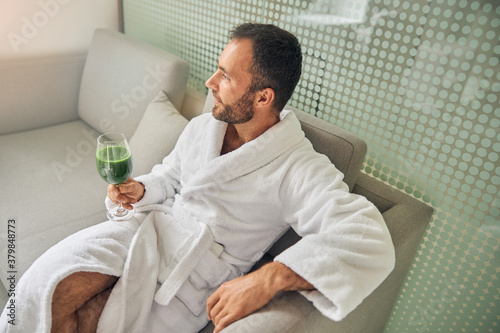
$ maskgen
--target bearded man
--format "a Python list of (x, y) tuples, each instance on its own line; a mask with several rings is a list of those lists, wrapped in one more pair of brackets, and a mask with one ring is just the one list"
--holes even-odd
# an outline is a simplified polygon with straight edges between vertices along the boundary
[[(43, 267), (36, 262), (23, 277), (19, 294), (41, 304), (33, 331), (69, 332), (98, 330), (105, 332), (198, 332), (212, 319), (216, 332), (265, 305), (280, 291), (299, 290), (326, 316), (334, 320), (341, 320), (350, 312), (386, 278), (394, 266), (394, 250), (388, 230), (377, 208), (363, 197), (350, 193), (342, 175), (326, 157), (315, 152), (306, 138), (294, 113), (284, 109), (301, 75), (301, 48), (295, 36), (273, 25), (245, 23), (235, 28), (230, 35), (230, 41), (220, 56), (217, 70), (206, 82), (215, 99), (212, 112), (192, 119), (180, 137), (174, 150), (148, 174), (129, 180), (119, 187), (108, 186), (107, 207), (120, 203), (127, 209), (135, 208), (138, 212), (130, 221), (117, 223), (108, 221), (75, 234), (50, 249), (43, 260)], [(252, 266), (291, 227), (303, 238), (276, 257), (274, 261), (248, 274)], [(47, 279), (47, 289), (42, 293), (29, 293), (29, 279)], [(72, 270), (63, 268), (70, 261)]]

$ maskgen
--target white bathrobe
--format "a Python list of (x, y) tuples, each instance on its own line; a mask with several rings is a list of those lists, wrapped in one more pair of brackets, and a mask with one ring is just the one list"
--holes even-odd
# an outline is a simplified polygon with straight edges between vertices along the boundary
[[(281, 111), (281, 121), (254, 140), (227, 154), (220, 155), (227, 124), (216, 120), (208, 113), (191, 120), (171, 154), (149, 174), (136, 178), (145, 185), (145, 195), (135, 206), (139, 213), (130, 221), (123, 223), (107, 222), (75, 234), (44, 254), (18, 283), (18, 302), (40, 304), (35, 320), (28, 320), (29, 312), (19, 304), (18, 324), (25, 322), (29, 331), (46, 332), (50, 329), (50, 299), (57, 282), (75, 271), (97, 271), (121, 276), (107, 303), (100, 320), (98, 332), (196, 332), (208, 322), (205, 309), (206, 299), (222, 283), (247, 272), (290, 226), (303, 238), (276, 258), (311, 283), (317, 290), (303, 293), (324, 315), (334, 320), (341, 320), (382, 282), (394, 267), (394, 250), (390, 235), (381, 215), (373, 204), (362, 197), (349, 193), (342, 175), (326, 157), (315, 152), (301, 130), (299, 122), (292, 111)], [(29, 279), (46, 275), (49, 282), (38, 287), (29, 287)], [(5, 331), (5, 312), (1, 316), (0, 328)], [(32, 299), (19, 301), (21, 296)], [(92, 246), (84, 245), (91, 240)]]

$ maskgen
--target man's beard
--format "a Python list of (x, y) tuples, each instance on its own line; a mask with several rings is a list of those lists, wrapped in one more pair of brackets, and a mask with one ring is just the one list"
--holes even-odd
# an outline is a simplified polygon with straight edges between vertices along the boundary
[[(254, 110), (253, 103), (255, 95), (255, 92), (247, 91), (239, 100), (234, 103), (230, 105), (226, 105), (221, 102), (221, 105), (213, 107), (212, 111), (214, 118), (227, 123), (232, 124), (240, 124), (245, 123), (252, 119), (254, 115)], [(222, 112), (217, 112), (217, 108), (222, 108)]]

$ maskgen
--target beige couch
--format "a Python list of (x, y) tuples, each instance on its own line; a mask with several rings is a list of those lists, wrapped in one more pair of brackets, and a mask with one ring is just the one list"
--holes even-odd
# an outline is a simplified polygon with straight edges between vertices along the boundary
[[(187, 121), (174, 109), (180, 109), (184, 96), (189, 69), (187, 62), (168, 53), (113, 31), (97, 30), (88, 55), (68, 56), (0, 64), (0, 155), (2, 159), (0, 174), (2, 193), (0, 197), (0, 210), (2, 229), (0, 233), (0, 305), (6, 304), (8, 291), (16, 291), (12, 281), (16, 282), (37, 257), (60, 240), (77, 231), (105, 220), (104, 203), (106, 185), (97, 174), (94, 161), (95, 139), (99, 133), (111, 130), (123, 131), (129, 139), (134, 156), (135, 175), (148, 170), (168, 153)], [(391, 232), (396, 249), (396, 268), (385, 281), (358, 308), (342, 321), (335, 323), (324, 317), (300, 294), (293, 292), (280, 294), (266, 307), (228, 327), (225, 332), (382, 332), (432, 212), (429, 206), (360, 172), (366, 149), (365, 142), (350, 133), (299, 110), (295, 110), (306, 134), (318, 151), (327, 155), (343, 173), (351, 190), (365, 196), (375, 204), (383, 214)], [(263, 261), (268, 260), (297, 240), (298, 236), (290, 230), (266, 255)], [(13, 237), (6, 234), (8, 220), (15, 221), (15, 233)], [(14, 245), (13, 262), (8, 262), (8, 243)], [(166, 93), (171, 103), (164, 98), (153, 100), (161, 90)], [(204, 111), (210, 110), (211, 98), (209, 93)], [(159, 140), (165, 144), (150, 146), (151, 142)], [(210, 332), (213, 328), (210, 323), (202, 332)], [(7, 278), (10, 271), (14, 271), (15, 280)]]

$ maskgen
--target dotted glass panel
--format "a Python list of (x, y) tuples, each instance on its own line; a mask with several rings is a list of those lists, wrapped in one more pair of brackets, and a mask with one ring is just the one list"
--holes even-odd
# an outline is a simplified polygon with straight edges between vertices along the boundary
[(191, 68), (189, 87), (205, 93), (204, 83), (216, 68), (218, 58), (227, 42), (227, 32), (237, 24), (248, 21), (275, 24), (294, 33), (301, 41), (304, 57), (303, 74), (289, 104), (359, 135), (368, 143), (368, 149), (363, 168), (364, 172), (433, 206), (435, 213), (422, 241), (384, 332), (500, 332), (500, 272), (500, 166), (499, 162), (500, 144), (500, 2), (493, 0), (259, 0), (124, 0), (125, 32), (165, 49), (189, 61)]

